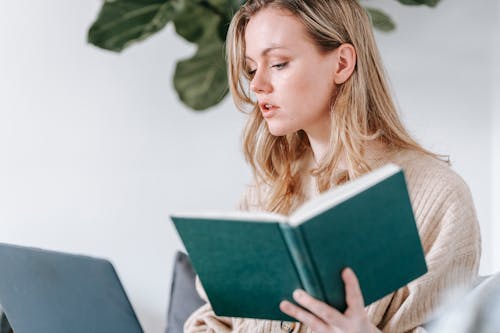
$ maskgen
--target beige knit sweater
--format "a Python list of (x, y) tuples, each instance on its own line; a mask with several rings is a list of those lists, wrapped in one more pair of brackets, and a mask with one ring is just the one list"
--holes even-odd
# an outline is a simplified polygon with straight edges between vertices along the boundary
[[(401, 166), (404, 170), (415, 215), (428, 266), (428, 273), (393, 293), (370, 305), (365, 308), (373, 323), (383, 332), (392, 333), (413, 332), (417, 333), (426, 332), (421, 326), (439, 303), (444, 292), (454, 287), (469, 285), (477, 275), (480, 256), (480, 234), (473, 202), (468, 188), (464, 181), (444, 163), (426, 155), (411, 151), (402, 151), (372, 162), (372, 168), (391, 162)], [(187, 333), (202, 332), (250, 332), (261, 333), (289, 331), (287, 323), (277, 321), (216, 317), (208, 303), (192, 314), (183, 327)], [(261, 198), (254, 189), (250, 188), (244, 203), (244, 208), (251, 210), (261, 207)], [(292, 332), (312, 332), (306, 325), (296, 324)], [(317, 195), (316, 186), (308, 186), (308, 197)], [(207, 299), (199, 282), (198, 289), (201, 296)]]

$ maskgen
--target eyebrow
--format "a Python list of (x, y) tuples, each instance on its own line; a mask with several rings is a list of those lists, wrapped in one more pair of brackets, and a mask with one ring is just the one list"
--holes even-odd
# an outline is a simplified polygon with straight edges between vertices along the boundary
[[(285, 47), (279, 46), (273, 46), (265, 49), (261, 52), (261, 56), (265, 56), (266, 55), (270, 52), (277, 49), (282, 49), (289, 50)], [(245, 59), (250, 59), (248, 60), (255, 61), (252, 58), (246, 55), (245, 54)]]

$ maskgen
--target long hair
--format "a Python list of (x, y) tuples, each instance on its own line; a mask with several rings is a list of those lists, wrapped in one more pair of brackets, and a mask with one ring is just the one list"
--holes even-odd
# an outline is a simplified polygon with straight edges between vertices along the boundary
[[(268, 187), (264, 209), (285, 214), (289, 213), (301, 202), (301, 173), (300, 162), (311, 147), (306, 134), (303, 130), (284, 136), (273, 136), (268, 129), (257, 104), (251, 97), (248, 84), (251, 78), (245, 69), (245, 30), (250, 18), (262, 9), (270, 7), (290, 12), (302, 22), (308, 35), (321, 52), (329, 52), (346, 42), (355, 48), (357, 56), (355, 69), (349, 79), (337, 87), (337, 94), (330, 105), (331, 123), (330, 148), (314, 172), (318, 180), (318, 190), (322, 192), (335, 185), (357, 177), (371, 170), (364, 156), (364, 146), (368, 141), (377, 139), (384, 143), (390, 150), (409, 149), (436, 156), (423, 148), (411, 137), (401, 122), (390, 93), (372, 30), (370, 20), (364, 8), (355, 0), (249, 0), (237, 11), (232, 20), (227, 35), (226, 55), (228, 63), (228, 77), (231, 94), (238, 109), (250, 115), (243, 134), (243, 152), (253, 171), (256, 183)], [(338, 168), (341, 159), (346, 164), (346, 171), (339, 177)]]

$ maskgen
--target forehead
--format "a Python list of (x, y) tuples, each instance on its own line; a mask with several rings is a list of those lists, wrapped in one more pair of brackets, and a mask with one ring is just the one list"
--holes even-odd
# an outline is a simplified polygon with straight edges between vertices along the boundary
[(252, 58), (256, 58), (260, 56), (262, 52), (270, 48), (283, 48), (292, 51), (298, 51), (309, 48), (314, 45), (308, 37), (303, 23), (289, 11), (273, 8), (265, 8), (250, 18), (245, 31), (245, 46), (246, 56)]

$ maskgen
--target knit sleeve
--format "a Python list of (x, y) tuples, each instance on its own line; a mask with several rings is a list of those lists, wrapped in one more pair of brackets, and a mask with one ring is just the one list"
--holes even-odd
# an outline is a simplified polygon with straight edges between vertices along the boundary
[(207, 303), (202, 306), (190, 315), (190, 316), (186, 321), (184, 327), (184, 332), (193, 333), (200, 333), (204, 332), (209, 333), (229, 333), (232, 329), (232, 319), (224, 317), (217, 317), (213, 311), (198, 277), (196, 275), (196, 289), (201, 298), (207, 302)]
[(422, 326), (429, 318), (432, 312), (441, 301), (445, 293), (456, 287), (469, 287), (477, 275), (480, 256), (480, 232), (472, 199), (468, 188), (459, 176), (449, 170), (440, 169), (421, 175), (409, 173), (408, 183), (413, 206), (429, 272), (390, 295), (368, 307), (368, 312), (374, 323), (385, 332), (397, 333), (406, 332), (420, 333), (426, 331)]

